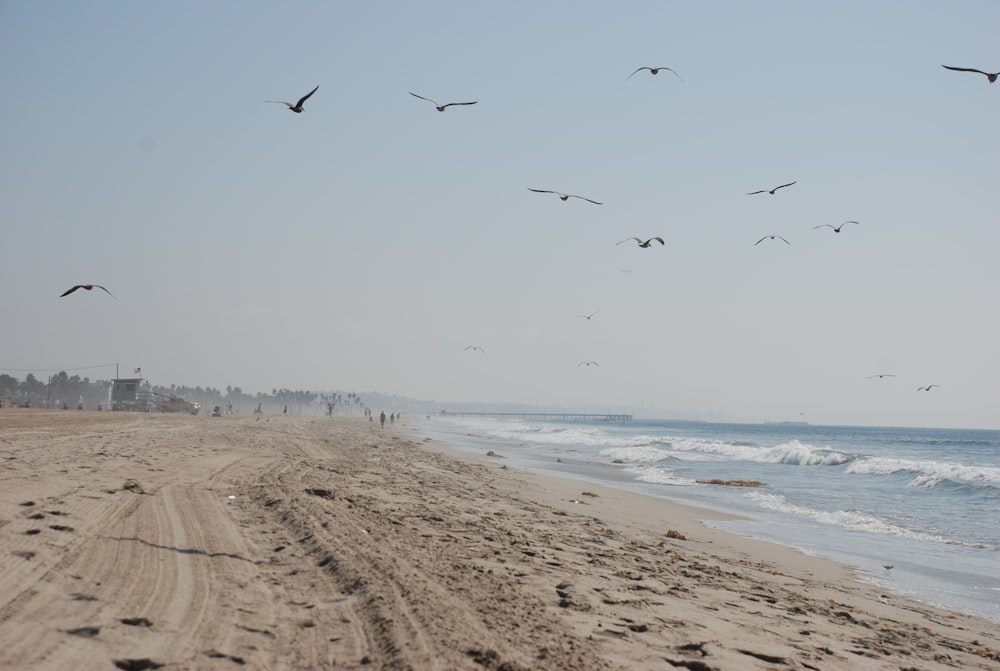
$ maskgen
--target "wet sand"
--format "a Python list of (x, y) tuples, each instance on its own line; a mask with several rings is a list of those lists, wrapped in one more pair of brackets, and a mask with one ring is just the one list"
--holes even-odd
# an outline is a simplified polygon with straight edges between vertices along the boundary
[(654, 498), (508, 469), (503, 456), (469, 455), (418, 437), (408, 419), (384, 430), (361, 419), (233, 416), (225, 417), (0, 409), (0, 669), (456, 669), (496, 671), (634, 669), (1000, 669), (1000, 627), (983, 619), (937, 610), (857, 581), (845, 566), (708, 528), (699, 523), (713, 514)]

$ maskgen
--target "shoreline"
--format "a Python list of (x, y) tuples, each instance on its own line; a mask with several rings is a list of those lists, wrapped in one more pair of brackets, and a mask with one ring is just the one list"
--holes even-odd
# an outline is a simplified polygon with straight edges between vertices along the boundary
[(858, 581), (846, 565), (706, 526), (712, 512), (641, 494), (507, 467), (502, 457), (471, 455), (446, 442), (419, 438), (409, 418), (386, 430), (358, 418), (143, 415), (0, 410), (0, 563), (0, 669), (114, 668), (114, 664), (146, 660), (178, 669), (469, 669), (495, 671), (671, 668), (706, 669), (999, 669), (1000, 637), (994, 622), (931, 607)]
[[(510, 459), (510, 465), (538, 475), (570, 479), (585, 483), (599, 483), (625, 491), (703, 510), (702, 516), (707, 527), (749, 539), (775, 544), (806, 555), (839, 563), (848, 567), (856, 580), (933, 607), (978, 617), (1000, 624), (1000, 613), (996, 607), (994, 572), (986, 565), (990, 558), (981, 552), (978, 556), (952, 557), (950, 562), (936, 561), (937, 566), (913, 561), (925, 552), (936, 552), (936, 547), (919, 547), (919, 540), (889, 535), (851, 539), (852, 530), (834, 526), (831, 538), (815, 524), (796, 527), (797, 519), (773, 519), (740, 505), (740, 497), (748, 490), (731, 487), (697, 487), (691, 474), (678, 478), (676, 483), (662, 480), (644, 481), (627, 466), (600, 460), (584, 446), (579, 448), (559, 441), (534, 443), (530, 434), (472, 433), (466, 428), (427, 422), (421, 432), (453, 445), (460, 454), (475, 454), (495, 449)], [(896, 564), (894, 572), (883, 567), (887, 562)], [(950, 551), (953, 546), (946, 542), (942, 547)], [(774, 491), (765, 486), (761, 491)]]

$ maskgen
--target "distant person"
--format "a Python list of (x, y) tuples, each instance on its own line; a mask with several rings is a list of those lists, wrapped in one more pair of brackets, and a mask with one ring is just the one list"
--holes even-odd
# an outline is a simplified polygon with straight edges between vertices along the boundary
[(262, 403), (259, 402), (258, 405), (254, 411), (254, 415), (255, 414), (259, 415), (262, 414)]
[(289, 406), (285, 405), (283, 411), (283, 415), (286, 415), (287, 417), (288, 411), (288, 407)]
[(380, 415), (380, 424), (381, 428), (384, 428), (386, 417), (384, 413), (384, 411), (382, 411)]
[(390, 416), (390, 425), (394, 424), (395, 416), (395, 415), (391, 413)]

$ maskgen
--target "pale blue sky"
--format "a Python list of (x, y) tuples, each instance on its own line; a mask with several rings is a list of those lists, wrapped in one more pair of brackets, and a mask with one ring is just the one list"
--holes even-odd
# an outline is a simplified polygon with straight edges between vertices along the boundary
[[(996, 182), (1000, 174), (1000, 86), (977, 74), (945, 71), (941, 64), (1000, 71), (1000, 2), (866, 2), (554, 2), (46, 3), (10, 1), (0, 4), (2, 244), (2, 367), (48, 369), (116, 361), (160, 384), (379, 391), (441, 401), (525, 402), (695, 418), (1000, 428), (1000, 313)], [(81, 281), (106, 285), (117, 297), (82, 291), (60, 300), (62, 290)], [(603, 206), (531, 193), (526, 187), (560, 190), (603, 201)], [(302, 115), (263, 100), (296, 100), (318, 84)], [(408, 90), (444, 102), (478, 100), (440, 113)], [(668, 244), (644, 250), (618, 240), (656, 235)], [(675, 68), (685, 83), (664, 72), (626, 77), (639, 66)], [(774, 196), (745, 193), (798, 180)], [(838, 234), (812, 226), (859, 220)], [(753, 244), (772, 232), (791, 241)]]

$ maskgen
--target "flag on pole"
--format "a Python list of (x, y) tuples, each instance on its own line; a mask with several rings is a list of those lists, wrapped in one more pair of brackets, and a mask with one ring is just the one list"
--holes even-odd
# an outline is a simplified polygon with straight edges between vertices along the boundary
[(141, 374), (141, 367), (138, 367), (133, 370), (134, 374)]

